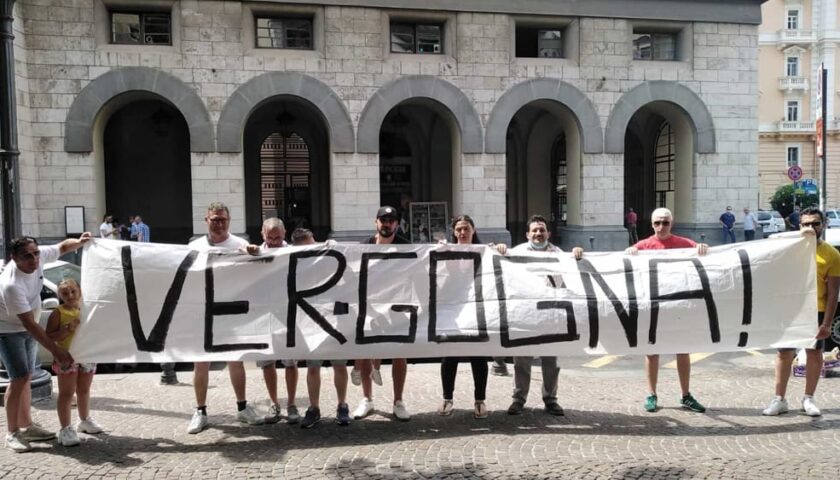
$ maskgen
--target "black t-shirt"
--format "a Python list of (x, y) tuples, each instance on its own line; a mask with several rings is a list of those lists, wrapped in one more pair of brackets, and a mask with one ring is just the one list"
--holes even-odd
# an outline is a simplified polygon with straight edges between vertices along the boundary
[[(391, 244), (410, 244), (411, 242), (404, 238), (399, 235), (395, 234), (394, 238)], [(370, 237), (362, 243), (369, 244), (376, 244), (376, 235)]]

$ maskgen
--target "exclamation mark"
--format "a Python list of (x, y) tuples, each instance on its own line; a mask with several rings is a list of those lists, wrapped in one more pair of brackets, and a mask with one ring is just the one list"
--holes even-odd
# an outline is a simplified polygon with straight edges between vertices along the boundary
[[(749, 256), (745, 250), (737, 250), (741, 264), (744, 292), (743, 293), (743, 302), (742, 325), (750, 325), (752, 312), (752, 280), (750, 262)], [(738, 347), (745, 347), (748, 340), (748, 332), (742, 331), (739, 336)]]

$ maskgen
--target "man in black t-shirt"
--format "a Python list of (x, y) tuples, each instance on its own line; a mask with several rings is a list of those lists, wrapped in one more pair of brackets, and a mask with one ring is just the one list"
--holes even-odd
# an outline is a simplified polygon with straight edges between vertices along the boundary
[[(384, 245), (393, 244), (409, 244), (410, 242), (396, 233), (399, 226), (399, 219), (398, 212), (394, 207), (382, 206), (377, 212), (375, 223), (377, 233), (363, 243)], [(399, 420), (406, 421), (411, 418), (403, 401), (403, 393), (407, 371), (407, 362), (405, 358), (392, 359), (392, 374), (394, 397), (393, 414)], [(360, 373), (364, 397), (354, 413), (354, 418), (361, 419), (373, 412), (374, 406), (372, 394), (373, 380), (371, 375), (373, 371), (373, 359), (360, 359), (355, 362)]]

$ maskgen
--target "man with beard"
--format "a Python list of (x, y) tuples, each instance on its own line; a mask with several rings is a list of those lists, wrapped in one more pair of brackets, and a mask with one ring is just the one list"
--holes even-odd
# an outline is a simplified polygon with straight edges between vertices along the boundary
[[(377, 212), (375, 221), (376, 233), (363, 243), (380, 245), (403, 244), (409, 244), (410, 242), (396, 233), (399, 226), (399, 218), (396, 208), (389, 206), (382, 206)], [(407, 362), (406, 358), (392, 359), (392, 376), (394, 396), (393, 413), (398, 420), (408, 421), (411, 417), (403, 401), (403, 393), (407, 372)], [(371, 376), (373, 369), (373, 360), (369, 359), (356, 360), (360, 372), (364, 397), (354, 413), (354, 418), (360, 419), (365, 417), (374, 411), (374, 405), (372, 391), (373, 380)]]

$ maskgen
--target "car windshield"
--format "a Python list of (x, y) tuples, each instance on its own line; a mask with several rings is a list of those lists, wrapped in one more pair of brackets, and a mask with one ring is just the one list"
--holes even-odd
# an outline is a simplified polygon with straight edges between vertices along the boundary
[(769, 220), (772, 216), (770, 213), (766, 212), (758, 212), (757, 217), (758, 221), (764, 221)]
[(782, 218), (781, 214), (779, 212), (775, 211), (772, 212), (773, 217), (778, 218)]
[(66, 278), (72, 278), (78, 283), (80, 283), (80, 267), (74, 264), (67, 263), (65, 264), (60, 264), (44, 270), (45, 277), (51, 282), (56, 285)]

